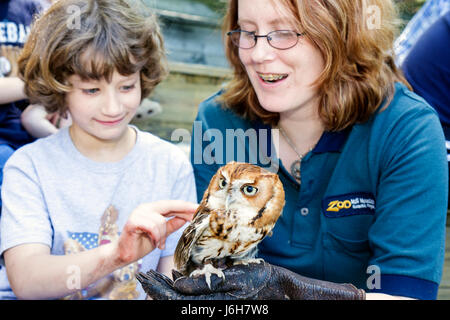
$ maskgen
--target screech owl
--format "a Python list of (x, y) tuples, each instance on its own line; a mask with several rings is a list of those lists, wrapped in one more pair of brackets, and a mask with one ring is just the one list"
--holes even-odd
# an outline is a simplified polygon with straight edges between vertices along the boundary
[(177, 245), (175, 252), (175, 265), (179, 272), (186, 276), (205, 275), (209, 287), (210, 285), (210, 277), (213, 273), (224, 279), (223, 268), (236, 264), (244, 264), (261, 260), (255, 258), (258, 243), (270, 233), (282, 212), (285, 202), (285, 198), (283, 186), (277, 175), (255, 165), (236, 162), (230, 162), (218, 170), (211, 180), (191, 223), (185, 230)]

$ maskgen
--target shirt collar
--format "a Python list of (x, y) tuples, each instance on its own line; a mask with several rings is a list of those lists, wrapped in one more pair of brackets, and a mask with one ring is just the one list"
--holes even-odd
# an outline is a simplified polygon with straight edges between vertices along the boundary
[[(342, 149), (347, 139), (352, 127), (349, 127), (343, 130), (334, 132), (328, 131), (324, 131), (322, 135), (317, 144), (312, 151), (312, 152), (316, 154), (330, 152), (341, 152)], [(261, 150), (268, 156), (272, 156), (272, 151), (271, 139), (272, 141), (271, 132), (271, 127), (272, 126), (258, 122), (253, 125), (257, 132), (260, 129), (266, 129), (268, 133), (267, 136), (267, 141), (261, 147), (265, 150)]]
[(341, 152), (343, 145), (344, 145), (351, 130), (351, 127), (350, 127), (343, 130), (334, 132), (326, 131), (324, 132), (315, 147), (312, 151), (314, 153), (337, 152)]

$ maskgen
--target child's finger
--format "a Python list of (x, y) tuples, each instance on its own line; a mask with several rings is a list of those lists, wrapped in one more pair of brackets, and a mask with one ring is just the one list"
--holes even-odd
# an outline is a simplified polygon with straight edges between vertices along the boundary
[(165, 238), (159, 243), (158, 247), (160, 250), (164, 250), (165, 248)]
[(155, 221), (153, 220), (146, 223), (142, 225), (139, 229), (146, 233), (146, 234), (150, 239), (154, 247), (156, 247), (160, 246), (161, 242), (161, 241), (165, 241), (166, 234), (167, 230), (165, 218), (164, 219), (161, 215), (160, 217), (160, 221)]
[(176, 213), (193, 213), (197, 210), (198, 206), (198, 204), (181, 200), (168, 200), (164, 201), (159, 201), (152, 203), (153, 209), (163, 215), (171, 214)]
[(167, 222), (165, 232), (165, 233), (160, 240), (158, 247), (159, 249), (163, 250), (165, 247), (165, 243), (168, 236), (183, 226), (186, 222), (186, 220), (178, 217), (176, 217), (166, 221)]
[(184, 215), (180, 215), (182, 216), (177, 215), (172, 218), (167, 220), (165, 237), (162, 241), (163, 244), (165, 244), (165, 241), (168, 236), (182, 227), (188, 222), (192, 221), (192, 214), (188, 214)]
[(183, 219), (178, 217), (175, 217), (167, 221), (166, 230), (166, 236), (167, 236), (174, 232), (183, 226), (186, 222), (187, 221)]
[(190, 213), (182, 212), (173, 212), (166, 214), (165, 217), (176, 217), (183, 220), (185, 222), (190, 222), (192, 219), (194, 214), (189, 212)]

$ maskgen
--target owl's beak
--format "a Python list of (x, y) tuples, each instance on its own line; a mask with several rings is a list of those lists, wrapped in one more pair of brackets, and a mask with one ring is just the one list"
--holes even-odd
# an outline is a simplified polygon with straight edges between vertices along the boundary
[(233, 198), (235, 198), (231, 195), (233, 194), (228, 194), (225, 200), (225, 210), (229, 210), (231, 205), (232, 205), (234, 201)]

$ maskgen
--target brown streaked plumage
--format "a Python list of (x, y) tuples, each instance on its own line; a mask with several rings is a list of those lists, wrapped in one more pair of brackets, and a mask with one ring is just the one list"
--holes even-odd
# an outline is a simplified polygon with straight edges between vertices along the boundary
[(272, 230), (283, 209), (285, 201), (284, 189), (280, 180), (277, 175), (255, 165), (236, 162), (230, 162), (218, 170), (211, 180), (210, 184), (191, 223), (185, 230), (178, 243), (175, 253), (175, 267), (185, 276), (201, 274), (206, 274), (208, 285), (211, 272), (223, 277), (222, 268), (228, 266), (239, 263), (247, 263), (255, 257), (257, 244)]

